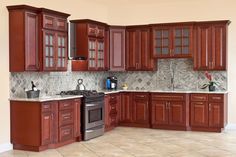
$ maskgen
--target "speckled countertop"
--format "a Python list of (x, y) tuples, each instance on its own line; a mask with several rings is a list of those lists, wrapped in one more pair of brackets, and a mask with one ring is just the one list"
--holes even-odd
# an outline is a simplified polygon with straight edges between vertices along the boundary
[[(214, 94), (225, 94), (229, 92), (227, 91), (215, 91), (211, 92), (207, 91), (191, 91), (175, 90), (176, 91), (168, 90), (102, 90), (97, 92), (104, 92), (106, 94), (112, 94), (122, 92), (142, 92), (159, 93), (197, 93)], [(11, 98), (8, 100), (13, 101), (24, 101), (39, 102), (54, 101), (70, 99), (80, 98), (84, 96), (80, 95), (66, 95), (64, 96), (56, 95), (54, 96), (46, 96), (38, 98), (28, 99), (30, 98)]]

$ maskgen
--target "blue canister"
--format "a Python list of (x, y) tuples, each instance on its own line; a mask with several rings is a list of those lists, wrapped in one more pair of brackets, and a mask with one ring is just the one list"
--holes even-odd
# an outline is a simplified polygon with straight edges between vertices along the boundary
[(109, 89), (107, 90), (111, 89), (111, 81), (109, 76), (106, 81), (106, 89)]

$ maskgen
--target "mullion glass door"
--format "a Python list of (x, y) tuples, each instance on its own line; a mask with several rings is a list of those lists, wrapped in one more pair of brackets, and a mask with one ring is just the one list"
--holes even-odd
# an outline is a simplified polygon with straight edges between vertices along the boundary
[(97, 65), (96, 61), (97, 55), (97, 48), (96, 39), (92, 38), (89, 38), (88, 45), (88, 50), (89, 54), (88, 55), (88, 68), (92, 70), (95, 70), (97, 66), (96, 63)]
[(98, 40), (97, 45), (97, 68), (102, 69), (104, 68), (104, 40)]
[(45, 32), (44, 39), (45, 43), (44, 41), (44, 69), (47, 70), (47, 69), (49, 70), (53, 70), (55, 67), (55, 46), (54, 48), (55, 34), (52, 32)]
[(187, 27), (183, 28), (179, 27), (181, 28), (175, 28), (174, 31), (174, 46), (173, 55), (178, 56), (176, 55), (180, 55), (184, 56), (187, 55), (191, 55), (191, 29)]
[(67, 65), (67, 42), (66, 44), (67, 39), (65, 34), (58, 34), (57, 37), (57, 68), (62, 70), (65, 69), (66, 69)]

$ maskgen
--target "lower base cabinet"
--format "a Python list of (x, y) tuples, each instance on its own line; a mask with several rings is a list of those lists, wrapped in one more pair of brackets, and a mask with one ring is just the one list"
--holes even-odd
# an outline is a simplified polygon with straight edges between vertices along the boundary
[(36, 102), (12, 101), (10, 102), (11, 122), (11, 141), (14, 149), (26, 150), (35, 151), (41, 151), (50, 148), (54, 148), (77, 141), (80, 141), (80, 99), (74, 99), (72, 100), (55, 101), (45, 102)]

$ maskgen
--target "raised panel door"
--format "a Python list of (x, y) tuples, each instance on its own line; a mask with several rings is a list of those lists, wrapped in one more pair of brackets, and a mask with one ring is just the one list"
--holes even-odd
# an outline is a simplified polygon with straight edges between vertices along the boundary
[(56, 62), (57, 67), (56, 65), (57, 70), (67, 70), (67, 60), (68, 56), (67, 49), (67, 34), (65, 33), (57, 33), (57, 58), (56, 60), (57, 64)]
[(105, 119), (105, 130), (108, 130), (110, 126), (110, 119), (109, 115), (110, 111), (110, 100), (108, 95), (105, 95), (105, 100), (104, 98), (105, 106), (105, 117), (104, 115)]
[(159, 101), (153, 100), (152, 103), (152, 120), (151, 120), (153, 125), (167, 125), (169, 120), (168, 110), (167, 103), (166, 101)]
[(26, 12), (25, 15), (25, 70), (28, 71), (35, 71), (39, 70), (39, 66), (38, 41), (38, 16), (36, 13)]
[(169, 123), (170, 125), (181, 126), (185, 126), (186, 119), (186, 115), (185, 113), (186, 109), (185, 102), (182, 102), (173, 101), (169, 102)]
[(122, 29), (110, 28), (110, 70), (113, 71), (125, 71), (125, 29)]
[(49, 144), (53, 142), (53, 130), (54, 132), (53, 127), (54, 124), (53, 120), (54, 122), (53, 117), (53, 113), (49, 112), (45, 112), (47, 113), (42, 113), (41, 122), (42, 131), (41, 134), (42, 134), (41, 137), (41, 141), (42, 145), (44, 145)]
[(212, 57), (211, 64), (210, 62), (211, 66), (210, 69), (217, 70), (225, 70), (227, 69), (226, 64), (227, 46), (226, 48), (227, 43), (226, 38), (226, 27), (227, 26), (218, 24), (219, 25), (213, 25), (212, 28), (212, 54), (211, 59)]
[(138, 46), (139, 44), (139, 34), (137, 30), (135, 29), (128, 29), (130, 30), (126, 30), (126, 69), (129, 70), (134, 70), (138, 69), (138, 65), (139, 66), (137, 61), (140, 57), (139, 58), (139, 53), (140, 51)]
[(122, 93), (121, 96), (121, 102), (120, 121), (122, 122), (132, 122), (132, 97), (131, 93)]
[(223, 103), (209, 103), (209, 127), (223, 127)]
[(80, 110), (81, 106), (81, 100), (79, 99), (75, 99), (74, 102), (74, 137), (79, 137), (81, 133), (80, 131), (81, 125), (81, 117), (80, 119), (81, 115), (81, 108)]
[(144, 124), (148, 124), (149, 122), (149, 113), (148, 100), (142, 99), (135, 99), (133, 102), (133, 121), (136, 123)]
[(196, 30), (197, 32), (196, 37), (197, 35), (196, 48), (194, 58), (194, 68), (197, 70), (208, 70), (210, 65), (211, 60), (212, 44), (212, 29), (211, 25), (199, 25)]
[(208, 119), (209, 121), (208, 114), (208, 103), (206, 102), (191, 102), (191, 126), (200, 127), (208, 127)]

